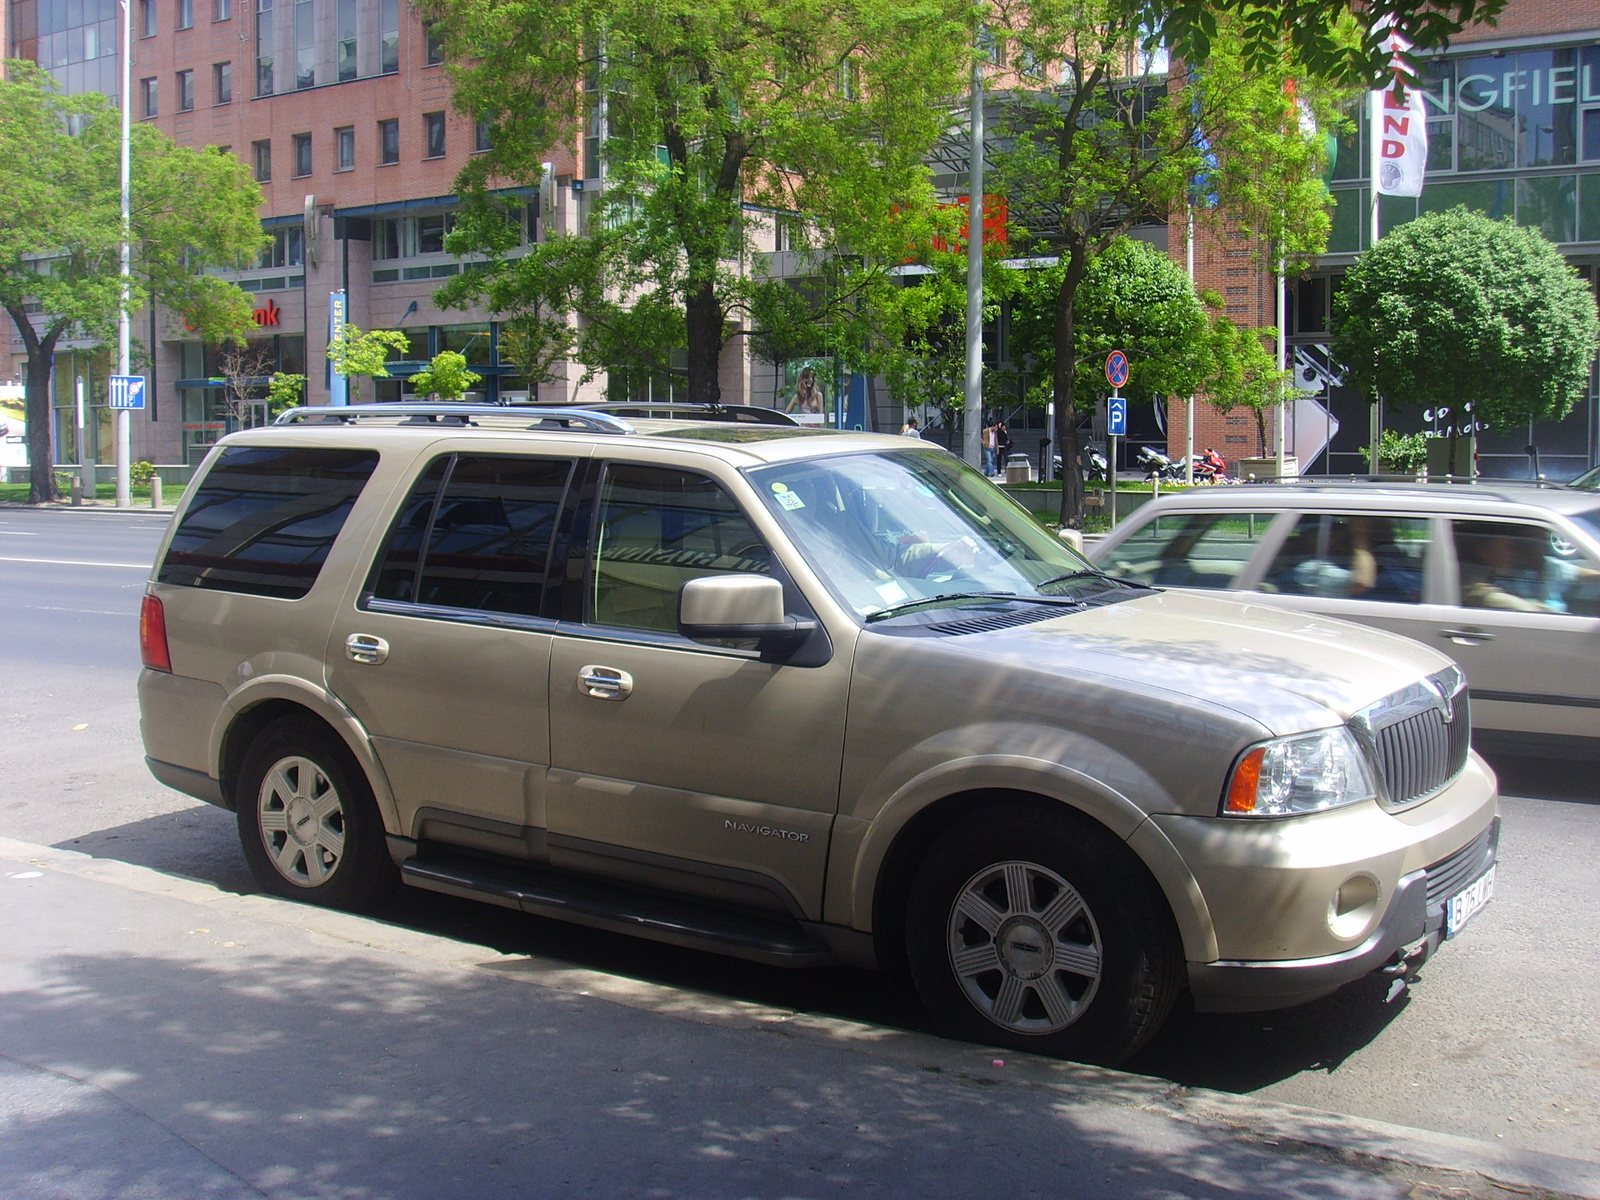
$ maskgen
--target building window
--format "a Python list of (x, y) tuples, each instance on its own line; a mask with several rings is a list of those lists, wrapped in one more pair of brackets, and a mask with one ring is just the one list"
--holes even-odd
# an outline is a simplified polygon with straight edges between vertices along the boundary
[(294, 134), (292, 140), (293, 162), (293, 177), (304, 177), (312, 174), (312, 139), (310, 133)]
[(436, 65), (444, 62), (444, 54), (443, 41), (434, 31), (434, 27), (430, 24), (425, 27), (425, 65)]
[(214, 80), (215, 103), (219, 105), (231, 103), (232, 97), (232, 83), (231, 62), (213, 64)]
[(390, 119), (378, 121), (378, 138), (380, 146), (380, 165), (388, 165), (398, 163), (400, 159), (398, 119)]
[(215, 0), (214, 5), (214, 12), (213, 21), (221, 21), (231, 19), (232, 0)]
[(176, 28), (181, 30), (192, 28), (194, 23), (193, 12), (193, 0), (177, 0), (177, 11)]
[(256, 92), (258, 96), (271, 96), (274, 92), (274, 58), (272, 53), (274, 28), (273, 0), (257, 0), (256, 40), (257, 58), (257, 83)]
[(358, 27), (357, 0), (337, 0), (336, 15), (336, 57), (337, 79), (342, 82), (356, 79), (358, 74), (357, 45)]
[(271, 181), (271, 139), (253, 142), (254, 177), (257, 182), (265, 183)]
[(151, 77), (140, 80), (141, 98), (141, 115), (145, 118), (152, 118), (158, 115), (158, 79)]
[(156, 35), (157, 30), (155, 0), (139, 0), (139, 28), (141, 37), (152, 37)]
[(372, 244), (372, 259), (379, 260), (416, 257), (420, 255), (441, 254), (445, 252), (445, 237), (454, 227), (456, 218), (454, 213), (440, 213), (411, 217), (377, 219), (373, 221)]
[(270, 240), (261, 252), (256, 265), (256, 269), (270, 269), (304, 265), (304, 228), (298, 224), (270, 231)]
[(177, 106), (178, 111), (192, 111), (195, 106), (193, 70), (183, 70), (176, 73)]
[(399, 68), (399, 0), (379, 0), (380, 48), (380, 74), (398, 73)]
[(314, 87), (316, 83), (315, 71), (317, 55), (315, 11), (315, 0), (296, 0), (294, 7), (294, 27), (296, 50), (296, 79), (295, 86), (297, 90)]
[(338, 128), (334, 130), (336, 145), (336, 171), (353, 171), (355, 164), (355, 140), (353, 127), (348, 126)]
[(491, 136), (491, 121), (484, 119), (474, 121), (474, 152), (485, 152), (492, 149)]
[(426, 158), (437, 158), (445, 156), (445, 112), (424, 113)]

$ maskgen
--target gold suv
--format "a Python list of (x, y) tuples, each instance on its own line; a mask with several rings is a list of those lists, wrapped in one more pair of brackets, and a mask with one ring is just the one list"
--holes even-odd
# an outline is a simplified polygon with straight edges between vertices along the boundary
[(1201, 1009), (1272, 1008), (1312, 999), (1375, 970), (1401, 975), (1480, 910), (1492, 892), (1498, 819), (1495, 779), (1469, 748), (1470, 718), (1461, 672), (1443, 655), (1407, 640), (1342, 622), (1110, 578), (1045, 531), (974, 470), (926, 442), (792, 427), (639, 419), (579, 410), (379, 405), (297, 410), (273, 426), (229, 436), (213, 450), (173, 520), (143, 603), (140, 698), (147, 762), (163, 783), (236, 812), (245, 855), (265, 890), (332, 905), (367, 904), (394, 881), (604, 928), (784, 965), (907, 963), (930, 1010), (954, 1034), (1047, 1053), (1114, 1062), (1150, 1038), (1185, 987)]

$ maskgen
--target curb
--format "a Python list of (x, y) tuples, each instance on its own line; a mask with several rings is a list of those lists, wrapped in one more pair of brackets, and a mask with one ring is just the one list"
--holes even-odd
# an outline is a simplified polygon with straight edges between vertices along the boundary
[(18, 501), (0, 501), (0, 510), (67, 512), (110, 514), (122, 516), (151, 516), (170, 517), (176, 507), (169, 505), (158, 508), (135, 504), (123, 508), (110, 503), (93, 502), (74, 506), (66, 502), (50, 502), (36, 505)]
[(82, 853), (0, 837), (0, 860), (22, 862), (105, 884), (263, 920), (347, 944), (407, 956), (454, 969), (489, 972), (569, 994), (602, 999), (652, 1013), (730, 1029), (763, 1032), (870, 1055), (916, 1070), (989, 1087), (1006, 1084), (1049, 1090), (1068, 1103), (1141, 1109), (1212, 1130), (1223, 1128), (1257, 1144), (1376, 1168), (1410, 1167), (1457, 1176), (1473, 1174), (1506, 1191), (1600, 1200), (1600, 1163), (1368, 1119), (1174, 1084), (1160, 1079), (942, 1039), (931, 1035), (794, 1011), (628, 978), (532, 956), (508, 954), (336, 910), (311, 907), (263, 895), (239, 895), (198, 880)]

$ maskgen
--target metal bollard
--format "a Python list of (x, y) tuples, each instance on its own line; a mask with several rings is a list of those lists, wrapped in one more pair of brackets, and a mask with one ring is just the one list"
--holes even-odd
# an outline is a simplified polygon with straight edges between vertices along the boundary
[(159, 475), (153, 475), (151, 479), (151, 508), (159, 509), (163, 507), (163, 481)]
[(81, 477), (76, 475), (70, 478), (70, 504), (73, 506), (81, 506), (83, 501), (83, 487)]

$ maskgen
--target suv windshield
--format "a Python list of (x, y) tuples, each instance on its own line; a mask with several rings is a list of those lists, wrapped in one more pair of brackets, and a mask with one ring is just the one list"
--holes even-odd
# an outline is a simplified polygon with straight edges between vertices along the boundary
[(795, 542), (844, 603), (869, 621), (908, 611), (994, 599), (1059, 603), (1103, 595), (1119, 586), (1043, 528), (972, 468), (941, 450), (867, 453), (791, 463), (750, 470), (749, 478)]
[(1600, 467), (1596, 467), (1571, 480), (1567, 486), (1578, 489), (1596, 491), (1600, 491)]

